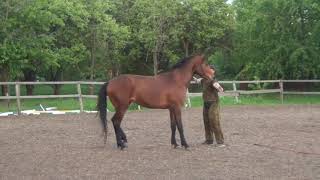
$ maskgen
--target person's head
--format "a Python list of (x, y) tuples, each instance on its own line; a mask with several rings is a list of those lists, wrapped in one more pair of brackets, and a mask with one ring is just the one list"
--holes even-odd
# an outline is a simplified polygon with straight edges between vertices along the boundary
[(212, 64), (208, 66), (210, 66), (210, 68), (214, 71), (215, 77), (214, 75), (213, 79), (216, 79), (217, 71), (214, 65)]
[(216, 70), (216, 69), (214, 65), (212, 63), (210, 66), (211, 70), (212, 68), (215, 72)]

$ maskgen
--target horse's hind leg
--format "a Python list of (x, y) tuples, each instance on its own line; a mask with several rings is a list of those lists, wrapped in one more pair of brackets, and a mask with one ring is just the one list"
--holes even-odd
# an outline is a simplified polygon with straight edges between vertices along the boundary
[(178, 145), (176, 141), (175, 135), (176, 131), (176, 122), (174, 114), (174, 110), (173, 109), (169, 109), (170, 114), (171, 130), (172, 134), (171, 135), (171, 144), (175, 149)]
[(126, 142), (126, 136), (124, 132), (123, 131), (120, 126), (121, 124), (122, 119), (123, 119), (126, 108), (124, 109), (120, 109), (122, 110), (117, 109), (113, 117), (112, 116), (112, 121), (114, 128), (116, 137), (117, 145), (121, 150), (126, 147), (126, 144), (123, 142)]

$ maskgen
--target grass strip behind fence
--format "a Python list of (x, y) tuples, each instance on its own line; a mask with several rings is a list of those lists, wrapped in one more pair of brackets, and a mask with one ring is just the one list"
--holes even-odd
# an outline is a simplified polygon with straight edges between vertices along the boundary
[[(30, 110), (32, 109), (41, 110), (40, 104), (44, 107), (57, 107), (58, 110), (76, 110), (80, 109), (79, 102), (77, 98), (59, 98), (57, 99), (25, 99), (21, 100), (22, 110)], [(280, 105), (281, 103), (280, 99), (278, 94), (269, 94), (265, 95), (240, 95), (238, 104), (233, 97), (222, 97), (220, 98), (222, 106), (237, 105)], [(320, 95), (284, 95), (284, 104), (320, 104)], [(0, 112), (6, 112), (10, 111), (17, 112), (16, 104), (16, 100), (10, 100), (9, 107), (7, 101), (8, 100), (0, 100)], [(91, 111), (96, 110), (96, 99), (83, 98), (84, 110), (89, 110)], [(192, 107), (202, 107), (203, 101), (201, 97), (191, 97), (191, 103)], [(129, 108), (129, 110), (138, 110), (138, 105), (133, 103)], [(108, 100), (108, 110), (114, 111), (112, 104)]]

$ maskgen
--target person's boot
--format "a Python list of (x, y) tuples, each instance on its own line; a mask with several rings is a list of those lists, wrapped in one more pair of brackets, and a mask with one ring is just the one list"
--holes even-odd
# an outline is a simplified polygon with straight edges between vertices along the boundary
[(216, 144), (216, 147), (226, 147), (226, 145), (224, 144)]
[(208, 145), (213, 144), (213, 140), (206, 140), (201, 144), (210, 144)]

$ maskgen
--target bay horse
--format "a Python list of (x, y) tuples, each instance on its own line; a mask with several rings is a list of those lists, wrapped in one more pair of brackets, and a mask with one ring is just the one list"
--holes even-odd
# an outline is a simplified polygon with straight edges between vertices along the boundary
[(205, 62), (205, 55), (194, 55), (183, 59), (175, 65), (168, 71), (154, 76), (148, 76), (124, 74), (112, 79), (101, 87), (98, 96), (97, 107), (103, 128), (104, 136), (104, 141), (106, 144), (107, 132), (107, 110), (106, 112), (107, 105), (106, 101), (108, 96), (115, 109), (115, 113), (111, 119), (115, 132), (117, 145), (121, 150), (127, 146), (127, 139), (126, 135), (120, 126), (125, 113), (127, 110), (130, 104), (134, 102), (144, 107), (155, 109), (168, 109), (170, 113), (171, 127), (171, 144), (175, 149), (178, 145), (175, 138), (176, 129), (177, 127), (180, 135), (181, 145), (188, 149), (189, 146), (185, 140), (181, 116), (181, 108), (184, 104), (185, 99), (188, 86), (194, 74), (197, 74), (203, 78), (210, 79), (214, 78), (215, 71)]

